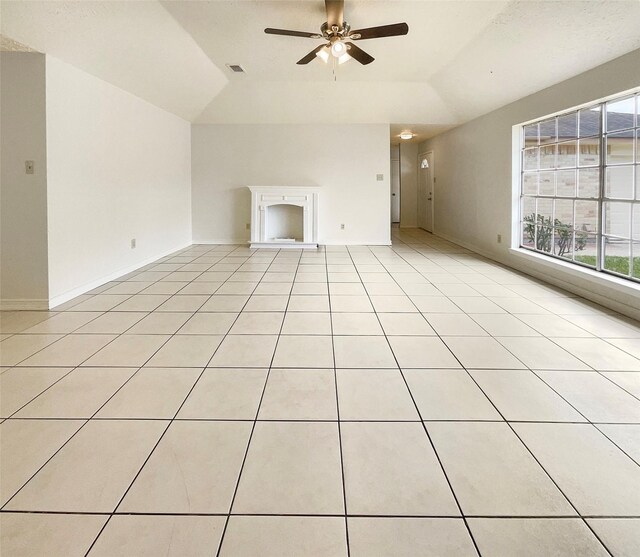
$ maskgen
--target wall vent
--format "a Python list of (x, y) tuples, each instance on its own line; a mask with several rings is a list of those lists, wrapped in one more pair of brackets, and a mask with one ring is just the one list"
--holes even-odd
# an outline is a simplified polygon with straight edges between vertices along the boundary
[(243, 67), (239, 65), (235, 64), (226, 64), (226, 65), (232, 72), (237, 73), (245, 73), (245, 71)]

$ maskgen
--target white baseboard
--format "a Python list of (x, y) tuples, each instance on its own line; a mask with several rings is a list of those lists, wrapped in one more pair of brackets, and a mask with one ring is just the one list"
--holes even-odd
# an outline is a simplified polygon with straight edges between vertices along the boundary
[[(388, 246), (392, 245), (391, 240), (385, 242), (371, 241), (373, 242), (349, 241), (318, 241), (319, 246), (365, 246)], [(194, 240), (193, 244), (209, 245), (211, 244), (228, 245), (232, 244), (245, 245), (250, 245), (250, 239), (232, 239), (216, 240), (206, 239), (204, 240)], [(275, 243), (272, 247), (278, 247)]]
[(370, 242), (355, 242), (348, 241), (350, 242), (340, 241), (328, 241), (324, 242), (319, 242), (319, 245), (328, 246), (390, 246), (392, 245), (391, 241), (385, 242), (372, 241)]
[(216, 244), (223, 245), (233, 245), (231, 244), (247, 245), (251, 241), (247, 238), (243, 239), (207, 239), (193, 240), (192, 245), (212, 245)]
[(189, 241), (145, 259), (138, 263), (121, 269), (95, 280), (91, 281), (63, 294), (51, 298), (48, 303), (48, 308), (53, 308), (89, 291), (115, 279), (132, 272), (161, 258), (183, 249), (190, 247), (193, 243)]
[(0, 299), (0, 311), (32, 310), (32, 311), (41, 310), (49, 310), (49, 302), (45, 299)]

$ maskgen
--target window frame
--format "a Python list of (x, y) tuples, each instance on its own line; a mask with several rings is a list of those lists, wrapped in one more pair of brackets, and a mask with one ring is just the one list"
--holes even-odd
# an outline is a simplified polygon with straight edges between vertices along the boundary
[[(640, 259), (640, 237), (634, 237), (635, 218), (640, 218), (640, 87), (635, 88), (522, 123), (513, 127), (514, 187), (513, 194), (514, 210), (512, 214), (512, 249), (522, 250), (578, 268), (622, 279), (636, 285), (640, 283), (640, 274), (634, 277), (634, 262)], [(595, 266), (577, 259), (576, 240), (579, 231), (576, 204), (580, 201), (596, 201), (596, 229), (594, 233), (584, 230), (584, 234), (595, 239)], [(571, 253), (569, 258), (556, 253), (556, 204), (558, 200), (572, 201), (571, 236)], [(607, 193), (607, 180), (609, 169), (624, 166), (631, 168), (631, 193), (629, 198), (609, 197)], [(629, 204), (628, 239), (605, 230), (606, 211), (611, 207), (610, 203)], [(631, 126), (608, 130), (608, 116), (607, 105), (632, 98), (634, 111)], [(606, 268), (606, 247), (611, 239), (628, 244), (628, 273), (624, 274), (613, 269)], [(611, 137), (626, 132), (631, 133), (631, 161), (614, 163), (610, 161), (608, 149)], [(597, 197), (580, 197), (580, 171), (584, 169), (597, 169), (599, 173)], [(581, 136), (581, 111), (598, 109), (599, 134)], [(581, 166), (580, 141), (596, 139), (599, 153), (597, 164)], [(525, 159), (527, 146), (525, 130), (533, 125), (537, 125), (535, 169), (528, 168)], [(574, 186), (573, 195), (558, 195), (558, 173), (574, 171)], [(573, 114), (575, 119), (575, 136), (567, 139), (560, 135), (559, 119)], [(575, 144), (575, 157), (573, 166), (559, 165), (560, 146)], [(553, 173), (553, 193), (549, 195), (540, 194), (541, 177), (547, 169)], [(539, 226), (538, 219), (539, 199), (549, 200), (551, 210), (548, 222)], [(538, 229), (550, 230), (551, 236), (548, 252), (538, 248)], [(548, 168), (540, 163), (541, 149), (551, 145), (555, 163)], [(554, 121), (555, 135), (543, 143), (542, 125)], [(536, 193), (525, 192), (525, 176), (535, 176)], [(525, 226), (528, 221), (533, 227), (533, 238), (525, 238)], [(534, 211), (525, 211), (525, 202), (533, 200)], [(533, 213), (532, 221), (524, 220)]]

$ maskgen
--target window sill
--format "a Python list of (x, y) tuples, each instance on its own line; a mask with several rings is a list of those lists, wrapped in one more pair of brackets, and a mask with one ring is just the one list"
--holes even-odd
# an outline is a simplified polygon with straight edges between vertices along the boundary
[(530, 261), (548, 268), (557, 270), (574, 277), (579, 278), (599, 286), (609, 288), (621, 294), (632, 296), (640, 296), (640, 284), (590, 269), (556, 259), (521, 248), (510, 248), (509, 252), (513, 255)]

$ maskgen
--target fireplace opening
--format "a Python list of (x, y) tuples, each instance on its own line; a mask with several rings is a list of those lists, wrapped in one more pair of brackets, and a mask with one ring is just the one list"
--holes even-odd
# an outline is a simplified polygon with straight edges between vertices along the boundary
[(274, 241), (291, 242), (293, 241), (302, 242), (304, 238), (303, 226), (304, 216), (304, 211), (301, 206), (286, 204), (275, 204), (266, 207), (266, 234), (268, 241)]

